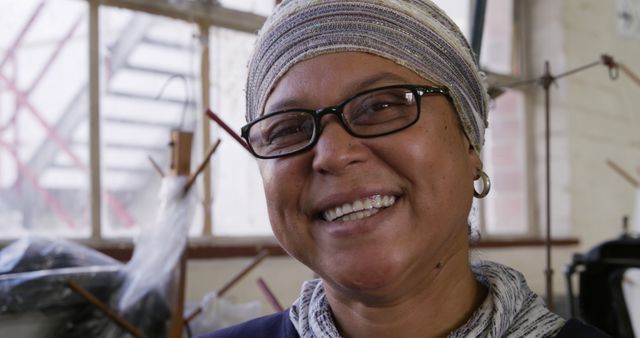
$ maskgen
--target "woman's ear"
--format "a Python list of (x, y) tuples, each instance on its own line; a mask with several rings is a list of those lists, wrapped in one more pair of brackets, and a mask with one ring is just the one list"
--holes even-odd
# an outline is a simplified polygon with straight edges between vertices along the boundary
[(474, 180), (479, 179), (483, 168), (483, 164), (479, 153), (469, 141), (467, 140), (468, 147), (469, 165), (470, 172)]

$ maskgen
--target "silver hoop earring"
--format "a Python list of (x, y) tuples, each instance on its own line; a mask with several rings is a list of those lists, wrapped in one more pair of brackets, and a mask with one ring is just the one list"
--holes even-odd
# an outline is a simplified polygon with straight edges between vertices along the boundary
[(479, 194), (475, 189), (475, 185), (474, 188), (474, 197), (477, 198), (483, 198), (487, 196), (490, 191), (491, 187), (491, 182), (489, 177), (485, 172), (481, 170), (480, 177), (482, 181), (483, 185), (483, 189)]

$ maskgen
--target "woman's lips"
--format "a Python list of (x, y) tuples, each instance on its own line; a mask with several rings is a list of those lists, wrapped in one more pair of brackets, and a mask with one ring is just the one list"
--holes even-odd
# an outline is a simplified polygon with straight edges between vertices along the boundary
[(328, 222), (340, 222), (360, 220), (372, 216), (382, 209), (395, 205), (396, 197), (392, 195), (381, 195), (377, 194), (363, 198), (331, 208), (322, 212), (322, 218)]
[[(337, 208), (333, 208), (329, 211), (323, 213), (321, 228), (326, 230), (330, 235), (340, 237), (347, 237), (364, 234), (372, 231), (384, 223), (384, 219), (397, 203), (398, 198), (389, 194), (385, 200), (385, 195), (375, 195), (364, 199), (373, 199), (372, 204), (380, 205), (378, 207), (374, 206), (367, 208), (368, 204), (361, 199), (349, 204), (352, 208), (355, 205), (357, 211), (351, 210), (350, 212), (339, 217), (326, 217), (327, 212), (331, 213), (335, 213)], [(376, 196), (380, 196), (380, 204), (377, 200)], [(350, 209), (348, 205), (347, 211)]]

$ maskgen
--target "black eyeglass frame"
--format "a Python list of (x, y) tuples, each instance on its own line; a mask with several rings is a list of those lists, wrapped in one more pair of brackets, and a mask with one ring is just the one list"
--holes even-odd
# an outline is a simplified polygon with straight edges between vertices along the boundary
[[(348, 98), (338, 105), (314, 110), (314, 109), (293, 108), (270, 113), (250, 122), (241, 128), (241, 136), (246, 142), (250, 151), (256, 158), (267, 159), (286, 157), (301, 153), (310, 149), (317, 143), (321, 133), (320, 127), (322, 117), (329, 114), (337, 115), (344, 129), (352, 136), (359, 138), (371, 138), (385, 136), (408, 128), (414, 124), (419, 120), (421, 111), (421, 99), (427, 95), (444, 95), (447, 99), (451, 101), (450, 93), (448, 88), (443, 86), (434, 86), (403, 84), (401, 85), (396, 85), (373, 88), (356, 94)], [(367, 135), (362, 135), (357, 133), (352, 130), (344, 115), (343, 108), (353, 100), (359, 97), (376, 91), (399, 88), (410, 90), (416, 99), (416, 103), (417, 113), (415, 118), (409, 123), (401, 127), (382, 133)], [(314, 132), (312, 137), (307, 144), (298, 149), (288, 153), (271, 156), (265, 156), (257, 154), (253, 148), (249, 140), (249, 132), (251, 127), (263, 120), (270, 118), (274, 116), (294, 112), (308, 113), (312, 115), (314, 119)]]

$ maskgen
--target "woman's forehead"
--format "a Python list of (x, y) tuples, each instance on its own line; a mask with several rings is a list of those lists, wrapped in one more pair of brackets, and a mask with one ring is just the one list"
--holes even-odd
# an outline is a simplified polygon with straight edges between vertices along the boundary
[(371, 54), (354, 52), (342, 52), (322, 55), (303, 61), (295, 65), (282, 76), (267, 99), (265, 107), (265, 112), (284, 109), (316, 97), (334, 97), (338, 100), (347, 98), (361, 91), (383, 86), (399, 84), (410, 84), (435, 85), (409, 69), (389, 60)]

